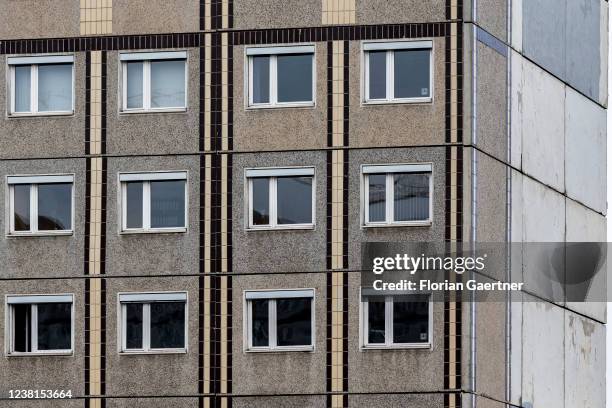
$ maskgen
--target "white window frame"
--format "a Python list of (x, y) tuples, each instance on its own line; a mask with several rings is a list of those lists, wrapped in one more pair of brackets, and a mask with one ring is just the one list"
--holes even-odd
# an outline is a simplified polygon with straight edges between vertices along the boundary
[[(141, 233), (161, 233), (186, 232), (188, 223), (188, 203), (189, 197), (188, 193), (189, 181), (187, 171), (165, 171), (162, 172), (119, 173), (118, 182), (120, 190), (119, 194), (121, 211), (119, 223), (120, 227), (120, 233), (124, 234)], [(150, 223), (151, 208), (150, 185), (151, 181), (160, 181), (158, 180), (177, 181), (185, 181), (185, 212), (184, 227), (179, 227), (151, 228)], [(126, 182), (135, 181), (143, 183), (143, 202), (142, 215), (143, 223), (142, 228), (127, 228), (127, 187)]]
[(410, 296), (410, 294), (385, 295), (384, 294), (378, 295), (374, 293), (370, 296), (385, 297), (385, 343), (369, 343), (368, 339), (369, 323), (368, 313), (369, 311), (369, 305), (368, 296), (360, 295), (360, 347), (362, 350), (399, 349), (433, 349), (433, 302), (431, 293), (416, 293), (412, 295), (428, 296), (428, 341), (416, 343), (393, 343), (393, 300), (395, 297)]
[[(269, 352), (314, 351), (316, 340), (315, 309), (315, 289), (311, 288), (303, 289), (254, 290), (246, 290), (243, 294), (245, 307), (244, 308), (244, 317), (246, 324), (243, 325), (244, 329), (244, 352)], [(311, 345), (289, 346), (277, 346), (277, 326), (276, 303), (276, 299), (287, 299), (290, 298), (311, 298)], [(260, 346), (254, 347), (252, 344), (252, 300), (268, 300), (268, 322), (269, 326), (268, 330), (269, 342), (268, 346)]]
[[(9, 86), (8, 117), (49, 116), (70, 115), (74, 114), (75, 98), (75, 93), (74, 88), (75, 78), (74, 55), (44, 55), (46, 56), (14, 57), (7, 57), (7, 70), (9, 78)], [(38, 111), (38, 67), (41, 65), (54, 64), (71, 64), (71, 109), (64, 111)], [(26, 112), (15, 112), (15, 66), (30, 66), (31, 70), (30, 87), (30, 110)]]
[[(118, 353), (127, 355), (150, 354), (185, 354), (188, 350), (188, 325), (189, 321), (188, 300), (188, 292), (142, 292), (126, 293), (120, 292), (117, 297), (118, 325)], [(150, 305), (157, 302), (184, 302), (185, 306), (184, 337), (184, 347), (180, 348), (150, 348)], [(139, 303), (143, 305), (143, 338), (143, 349), (129, 349), (126, 347), (127, 325), (127, 303)]]
[[(69, 235), (73, 234), (75, 221), (74, 174), (63, 174), (59, 175), (37, 175), (7, 176), (6, 181), (8, 188), (7, 205), (8, 211), (7, 236), (37, 236), (60, 235)], [(38, 185), (43, 184), (53, 184), (55, 183), (68, 183), (72, 184), (71, 191), (71, 229), (67, 230), (38, 230)], [(14, 218), (14, 185), (30, 185), (30, 231), (15, 231)]]
[[(121, 113), (144, 113), (167, 112), (183, 112), (187, 110), (188, 104), (188, 55), (186, 51), (168, 51), (164, 52), (152, 52), (120, 53), (120, 73), (119, 77), (121, 81)], [(161, 60), (184, 60), (185, 78), (185, 98), (183, 106), (177, 107), (165, 107), (151, 108), (151, 62)], [(143, 62), (143, 108), (127, 108), (127, 79), (128, 77), (127, 62)]]
[[(55, 294), (17, 295), (5, 295), (5, 344), (6, 356), (31, 356), (54, 355), (72, 355), (74, 351), (75, 337), (74, 338), (75, 324), (75, 317), (74, 294)], [(53, 350), (38, 350), (38, 332), (37, 305), (41, 303), (71, 303), (71, 333), (70, 337), (71, 345), (71, 349)], [(13, 304), (25, 304), (30, 305), (31, 309), (30, 323), (31, 325), (30, 329), (32, 334), (31, 341), (31, 352), (22, 352), (14, 351), (15, 318)]]
[[(245, 89), (248, 93), (245, 95), (246, 107), (248, 109), (302, 107), (314, 107), (316, 103), (316, 48), (314, 44), (298, 44), (294, 45), (288, 45), (267, 47), (249, 47), (245, 48), (245, 72), (249, 73), (245, 77)], [(312, 101), (287, 102), (278, 102), (277, 63), (277, 56), (285, 54), (312, 54)], [(253, 103), (253, 56), (270, 56), (269, 69), (269, 103)]]
[[(429, 163), (421, 163), (417, 164), (401, 164), (379, 165), (361, 165), (362, 185), (362, 227), (413, 226), (430, 226), (433, 222), (433, 200), (434, 186), (433, 181), (434, 177), (433, 164)], [(395, 173), (429, 173), (429, 216), (427, 220), (407, 221), (394, 221), (394, 188), (393, 177)], [(386, 174), (385, 198), (386, 202), (385, 213), (385, 221), (379, 222), (369, 222), (369, 174)]]
[[(434, 90), (434, 48), (433, 41), (429, 40), (413, 41), (396, 41), (390, 42), (386, 41), (370, 41), (362, 43), (362, 70), (363, 74), (362, 79), (362, 104), (369, 105), (397, 103), (429, 103), (433, 102)], [(429, 50), (430, 52), (429, 97), (394, 98), (394, 83), (395, 79), (394, 64), (394, 51), (399, 50)], [(370, 99), (369, 94), (370, 87), (369, 56), (369, 51), (386, 51), (386, 98)]]
[[(245, 179), (247, 203), (246, 207), (247, 213), (245, 219), (247, 221), (246, 230), (272, 230), (295, 229), (314, 229), (316, 222), (316, 204), (315, 200), (316, 190), (316, 177), (314, 167), (287, 167), (283, 168), (269, 168), (245, 169)], [(311, 209), (312, 211), (310, 223), (294, 224), (278, 224), (277, 215), (277, 209), (278, 205), (277, 198), (277, 179), (280, 177), (297, 177), (299, 176), (312, 177), (312, 187), (311, 192), (312, 200)], [(255, 178), (268, 178), (269, 182), (269, 200), (270, 222), (268, 225), (253, 225), (253, 185), (252, 180)]]

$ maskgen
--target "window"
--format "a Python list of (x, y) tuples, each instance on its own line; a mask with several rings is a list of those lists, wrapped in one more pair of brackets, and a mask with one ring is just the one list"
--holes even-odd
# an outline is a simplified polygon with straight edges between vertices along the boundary
[(8, 319), (7, 326), (9, 332), (8, 339), (8, 354), (18, 355), (29, 354), (68, 354), (72, 352), (73, 336), (73, 295), (39, 295), (33, 296), (7, 295), (7, 315)]
[(183, 292), (164, 292), (162, 293), (129, 293), (119, 294), (121, 331), (121, 352), (131, 353), (154, 352), (186, 352), (187, 329), (186, 320), (187, 312), (186, 308), (187, 294)]
[(419, 294), (401, 295), (387, 295), (374, 294), (362, 296), (362, 320), (363, 324), (362, 337), (362, 345), (366, 348), (374, 348), (431, 347), (432, 313), (430, 295)]
[(48, 176), (8, 176), (7, 181), (9, 189), (9, 232), (13, 235), (58, 234), (72, 233), (73, 219), (73, 175), (50, 175)]
[(184, 110), (186, 106), (186, 52), (177, 52), (141, 53), (121, 54), (123, 86), (123, 112), (152, 112), (158, 110)]
[(364, 98), (366, 103), (405, 102), (429, 102), (432, 98), (432, 41), (403, 41), (386, 43), (380, 42), (371, 42), (363, 44), (365, 65)]
[(122, 205), (122, 230), (126, 232), (164, 232), (185, 231), (187, 209), (186, 186), (187, 172), (156, 172), (154, 173), (126, 173), (120, 174)]
[(312, 106), (314, 102), (315, 84), (314, 45), (305, 46), (288, 46), (247, 48), (248, 72), (248, 96), (249, 106), (254, 107), (308, 106)]
[(296, 351), (313, 350), (314, 328), (314, 289), (304, 290), (252, 291), (244, 292), (247, 304), (247, 349), (251, 351)]
[(246, 170), (248, 190), (248, 227), (252, 229), (291, 228), (297, 229), (302, 228), (312, 228), (314, 224), (314, 168), (272, 168), (268, 169), (250, 169)]
[(415, 164), (413, 165), (367, 165), (362, 167), (364, 178), (364, 194), (363, 205), (365, 226), (406, 225), (430, 225), (432, 221), (432, 164)]
[(10, 107), (9, 114), (14, 115), (28, 115), (73, 114), (73, 56), (69, 55), (59, 56), (19, 57), (9, 57), (7, 61), (9, 66), (10, 84)]

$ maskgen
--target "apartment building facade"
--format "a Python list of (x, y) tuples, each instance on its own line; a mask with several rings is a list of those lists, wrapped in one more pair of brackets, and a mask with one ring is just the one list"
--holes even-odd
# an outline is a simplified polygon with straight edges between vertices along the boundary
[[(604, 407), (605, 303), (564, 303), (533, 292), (512, 302), (482, 303), (365, 297), (360, 292), (361, 245), (368, 242), (534, 242), (605, 241), (605, 163), (607, 87), (607, 2), (602, 0), (382, 1), (129, 0), (33, 1), (0, 0), (0, 169), (1, 178), (0, 295), (0, 397), (6, 406), (167, 407), (440, 406)], [(69, 391), (72, 398), (20, 401), (21, 390)], [(511, 269), (529, 283), (534, 272), (520, 261)]]

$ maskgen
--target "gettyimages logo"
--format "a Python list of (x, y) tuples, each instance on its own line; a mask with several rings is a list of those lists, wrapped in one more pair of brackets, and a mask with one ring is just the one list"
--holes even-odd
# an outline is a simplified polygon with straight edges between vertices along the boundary
[[(522, 301), (541, 299), (557, 302), (605, 302), (612, 297), (607, 296), (607, 260), (608, 244), (599, 242), (589, 243), (480, 243), (476, 244), (452, 243), (385, 243), (380, 242), (362, 244), (362, 290), (389, 291), (406, 293), (433, 292), (434, 300), (440, 291), (440, 300), (452, 292), (465, 300), (476, 301), (505, 301), (511, 296), (526, 294)], [(478, 292), (475, 298), (471, 292)]]

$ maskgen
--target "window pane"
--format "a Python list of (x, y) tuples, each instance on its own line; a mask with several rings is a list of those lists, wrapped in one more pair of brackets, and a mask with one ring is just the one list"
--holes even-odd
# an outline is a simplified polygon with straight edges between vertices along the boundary
[(72, 111), (72, 64), (45, 64), (38, 66), (38, 109), (40, 112), (51, 111)]
[(126, 182), (126, 228), (143, 228), (143, 182)]
[(15, 85), (14, 83), (15, 101), (14, 112), (29, 112), (31, 109), (31, 66), (15, 66)]
[(429, 174), (399, 173), (394, 174), (394, 215), (395, 221), (416, 221), (429, 219)]
[(151, 61), (151, 108), (170, 107), (185, 107), (185, 60), (168, 60), (164, 61)]
[(58, 183), (56, 184), (38, 184), (38, 229), (46, 231), (53, 230), (71, 230), (72, 183)]
[(257, 56), (252, 58), (252, 68), (253, 72), (252, 85), (252, 89), (253, 93), (252, 98), (253, 103), (269, 103), (269, 90), (270, 86), (269, 79), (270, 74), (269, 72), (270, 56)]
[(311, 310), (312, 298), (292, 298), (290, 299), (279, 299), (276, 301), (277, 307), (277, 346), (290, 346), (311, 345), (312, 329)]
[(252, 300), (252, 347), (264, 347), (269, 345), (269, 300)]
[(281, 55), (277, 56), (277, 84), (278, 102), (309, 102), (313, 100), (312, 91), (312, 68), (313, 54), (302, 54), (298, 55)]
[(370, 52), (368, 57), (369, 61), (369, 99), (386, 99), (386, 51), (377, 51), (375, 52)]
[(126, 349), (142, 349), (143, 345), (143, 303), (126, 303), (126, 344)]
[(47, 304), (38, 304), (38, 350), (64, 350), (71, 349), (71, 303), (49, 303)]
[(20, 352), (31, 352), (31, 305), (27, 304), (16, 304), (12, 306), (14, 311), (14, 322), (13, 345), (13, 351)]
[(269, 225), (269, 186), (270, 178), (251, 178), (252, 186), (252, 202), (253, 207), (252, 211), (253, 225)]
[(150, 310), (151, 318), (150, 341), (151, 348), (184, 348), (185, 344), (185, 302), (157, 302), (151, 303)]
[(143, 108), (143, 61), (138, 62), (130, 62), (126, 63), (127, 75), (127, 108), (130, 109)]
[(368, 299), (368, 343), (375, 344), (385, 343), (385, 305), (384, 298), (380, 297), (375, 297)]
[(151, 181), (151, 228), (158, 228), (185, 227), (185, 181), (181, 180), (173, 180), (169, 181)]
[(30, 193), (31, 185), (27, 184), (21, 184), (19, 185), (14, 185), (14, 223), (15, 231), (30, 231)]
[(421, 301), (409, 300), (404, 297), (399, 299), (394, 299), (393, 310), (393, 343), (420, 343), (429, 341), (429, 330), (428, 326), (429, 322), (429, 303), (426, 301)]
[(430, 97), (430, 50), (402, 50), (394, 52), (394, 98), (407, 98)]
[(386, 174), (371, 174), (367, 176), (368, 180), (369, 196), (368, 198), (369, 222), (384, 222), (386, 218)]
[(312, 177), (279, 177), (277, 180), (277, 210), (278, 224), (307, 224), (312, 223)]

